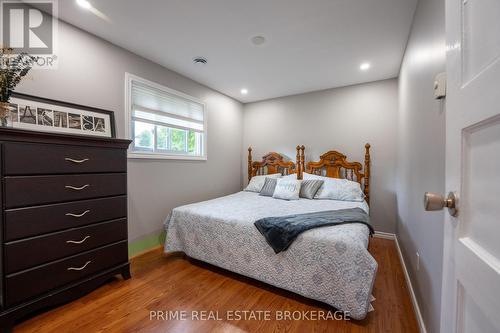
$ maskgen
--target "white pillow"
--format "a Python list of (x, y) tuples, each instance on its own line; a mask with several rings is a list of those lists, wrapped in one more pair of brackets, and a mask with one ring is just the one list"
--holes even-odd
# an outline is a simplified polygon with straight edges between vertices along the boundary
[(273, 198), (279, 199), (290, 200), (298, 200), (300, 191), (301, 181), (294, 179), (281, 179), (283, 178), (277, 180), (277, 183), (273, 194)]
[(273, 178), (280, 178), (281, 174), (280, 173), (276, 173), (276, 174), (265, 175), (261, 175), (252, 177), (249, 183), (245, 189), (244, 190), (244, 191), (255, 192), (259, 192), (261, 191), (263, 186), (264, 186), (265, 180), (266, 177)]
[(364, 201), (364, 194), (362, 191), (359, 183), (345, 179), (342, 179), (326, 177), (305, 173), (303, 173), (303, 179), (320, 179), (324, 181), (323, 185), (319, 189), (313, 199), (325, 199), (347, 201), (353, 201), (360, 202)]
[(283, 179), (296, 180), (297, 178), (297, 174), (291, 174), (287, 175), (280, 178)]

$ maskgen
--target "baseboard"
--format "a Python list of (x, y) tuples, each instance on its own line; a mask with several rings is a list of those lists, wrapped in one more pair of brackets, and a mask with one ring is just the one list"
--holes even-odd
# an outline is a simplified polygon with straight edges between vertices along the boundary
[(165, 230), (160, 230), (133, 240), (129, 240), (128, 253), (129, 251), (129, 258), (131, 258), (149, 251), (149, 250), (157, 248), (163, 244), (165, 240)]
[(150, 252), (155, 251), (161, 248), (163, 248), (163, 245), (160, 245), (150, 248), (144, 250), (133, 254), (133, 255), (129, 257), (129, 260), (131, 260), (138, 257)]
[[(394, 239), (400, 260), (407, 284), (408, 290), (409, 288), (410, 295), (417, 318), (417, 320), (419, 325), (420, 333), (427, 333), (427, 331), (423, 319), (417, 299), (411, 282), (409, 274), (407, 269), (397, 237), (393, 234), (393, 239)], [(385, 238), (384, 236), (380, 238)]]
[(374, 237), (379, 238), (395, 240), (396, 239), (396, 235), (392, 233), (383, 232), (379, 231), (375, 231), (374, 236)]

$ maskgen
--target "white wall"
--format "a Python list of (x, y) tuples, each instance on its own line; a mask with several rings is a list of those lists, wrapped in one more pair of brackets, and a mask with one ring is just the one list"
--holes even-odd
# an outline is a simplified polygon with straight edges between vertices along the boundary
[[(296, 154), (295, 147), (300, 144), (306, 146), (306, 161), (317, 160), (321, 154), (329, 150), (337, 150), (347, 155), (349, 160), (364, 162), (364, 146), (367, 141), (372, 145), (371, 204), (370, 210), (373, 225), (377, 231), (394, 232), (396, 221), (395, 181), (396, 175), (397, 97), (397, 81), (393, 79), (291, 96), (253, 103), (244, 105), (244, 132), (243, 137), (244, 153), (250, 144), (253, 148), (253, 159), (257, 160), (270, 151), (275, 151), (286, 155), (294, 161)], [(243, 179), (247, 180), (246, 154), (243, 155)]]
[(238, 191), (241, 187), (242, 107), (241, 103), (178, 74), (65, 23), (59, 21), (59, 66), (58, 70), (32, 71), (33, 79), (24, 81), (16, 91), (43, 97), (86, 105), (115, 111), (118, 138), (124, 136), (125, 121), (124, 116), (124, 88), (125, 72), (129, 72), (201, 99), (206, 103), (208, 114), (208, 161), (142, 160), (129, 160), (128, 166), (129, 170), (128, 182), (129, 194), (129, 237), (131, 240), (162, 231), (162, 223), (171, 209), (179, 205), (211, 198)]
[[(426, 191), (441, 193), (445, 193), (445, 126), (444, 101), (433, 100), (433, 84), (435, 75), (445, 70), (445, 19), (444, 0), (420, 0), (417, 7), (412, 28), (399, 77), (399, 109), (398, 186), (397, 190), (398, 214), (397, 234), (422, 313), (428, 332), (439, 332), (442, 271), (443, 223), (443, 212), (425, 212), (423, 206), (423, 196)], [(416, 270), (417, 250), (420, 255), (420, 270)]]

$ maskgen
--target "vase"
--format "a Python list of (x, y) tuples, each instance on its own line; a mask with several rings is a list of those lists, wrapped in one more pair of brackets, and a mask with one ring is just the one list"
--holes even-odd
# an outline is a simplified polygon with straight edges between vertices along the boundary
[(12, 126), (9, 103), (7, 102), (0, 102), (0, 127), (10, 127)]

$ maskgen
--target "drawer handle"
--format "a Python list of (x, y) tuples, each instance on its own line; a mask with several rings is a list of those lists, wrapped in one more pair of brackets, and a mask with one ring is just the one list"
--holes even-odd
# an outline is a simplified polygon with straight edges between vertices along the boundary
[(84, 189), (90, 186), (90, 184), (86, 184), (80, 187), (77, 187), (69, 185), (66, 185), (65, 188), (73, 190), (75, 190), (79, 191)]
[(79, 164), (83, 163), (90, 160), (89, 158), (85, 158), (80, 160), (69, 158), (65, 158), (65, 160), (71, 162)]
[(90, 239), (90, 236), (89, 235), (85, 236), (82, 240), (78, 241), (70, 240), (66, 241), (66, 243), (71, 244), (81, 244), (85, 242), (89, 237)]
[(86, 210), (80, 214), (68, 213), (64, 214), (67, 216), (69, 216), (77, 218), (83, 217), (85, 215), (90, 212), (90, 210)]
[(91, 262), (92, 261), (87, 261), (83, 266), (79, 267), (71, 267), (67, 268), (68, 271), (72, 271), (72, 270), (76, 271), (80, 271), (86, 268)]

